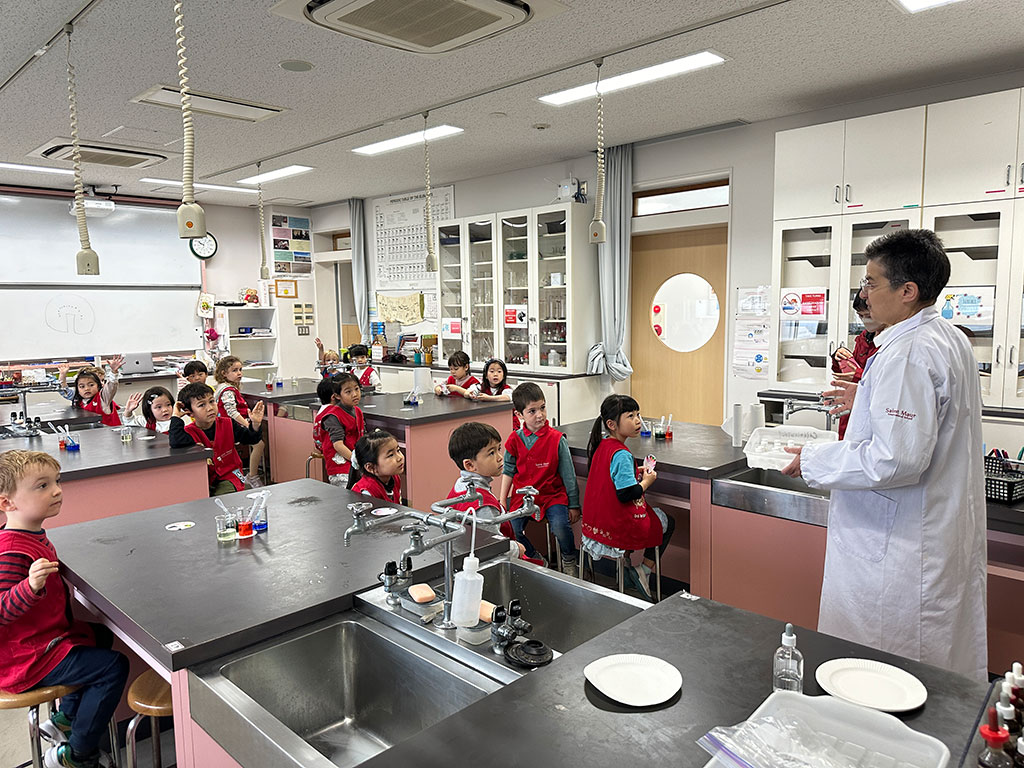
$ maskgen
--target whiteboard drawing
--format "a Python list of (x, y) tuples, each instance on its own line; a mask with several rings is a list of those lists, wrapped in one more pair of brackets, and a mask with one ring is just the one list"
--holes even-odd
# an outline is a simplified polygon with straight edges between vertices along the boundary
[(83, 335), (91, 333), (95, 325), (95, 312), (90, 302), (85, 297), (75, 294), (62, 293), (57, 295), (50, 300), (45, 309), (45, 321), (48, 327), (57, 332), (78, 335)]

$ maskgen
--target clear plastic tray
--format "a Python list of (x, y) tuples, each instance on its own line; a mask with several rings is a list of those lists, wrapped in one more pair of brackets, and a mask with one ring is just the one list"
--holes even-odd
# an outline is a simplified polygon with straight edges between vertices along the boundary
[(793, 455), (784, 451), (786, 446), (799, 447), (806, 445), (833, 442), (839, 440), (836, 432), (805, 426), (784, 425), (775, 427), (760, 427), (754, 430), (744, 448), (749, 467), (780, 470), (789, 465), (793, 459)]

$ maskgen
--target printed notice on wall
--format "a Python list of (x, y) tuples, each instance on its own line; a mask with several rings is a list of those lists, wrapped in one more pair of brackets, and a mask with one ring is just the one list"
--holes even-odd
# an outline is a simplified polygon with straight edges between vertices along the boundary
[(783, 319), (802, 320), (825, 320), (827, 313), (827, 287), (801, 287), (799, 288), (783, 288), (780, 300), (780, 314)]
[(737, 288), (737, 300), (735, 314), (735, 318), (765, 317), (768, 315), (769, 299), (769, 286), (763, 286)]
[(754, 380), (764, 380), (768, 378), (771, 340), (771, 325), (769, 321), (769, 286), (762, 285), (753, 287), (737, 287), (737, 301), (735, 307), (732, 353), (732, 374), (739, 378)]

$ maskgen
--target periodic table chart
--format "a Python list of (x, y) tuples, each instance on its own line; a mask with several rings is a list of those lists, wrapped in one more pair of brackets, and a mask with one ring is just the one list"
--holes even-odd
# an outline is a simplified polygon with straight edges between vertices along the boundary
[[(436, 264), (427, 264), (427, 236), (424, 220), (425, 191), (381, 198), (373, 201), (376, 260), (376, 283), (378, 287), (433, 287)], [(454, 186), (432, 189), (432, 213), (434, 222), (454, 218)]]

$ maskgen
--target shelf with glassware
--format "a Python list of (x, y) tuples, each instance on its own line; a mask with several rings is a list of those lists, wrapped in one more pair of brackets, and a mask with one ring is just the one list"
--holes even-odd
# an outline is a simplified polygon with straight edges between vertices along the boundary
[[(279, 366), (277, 307), (270, 306), (257, 306), (248, 305), (239, 307), (227, 306), (215, 306), (214, 326), (221, 337), (218, 344), (226, 353), (240, 358), (243, 362), (243, 373), (249, 378), (263, 380), (269, 372), (272, 376)], [(265, 329), (262, 333), (253, 332), (256, 329)]]
[(502, 355), (511, 371), (552, 370), (571, 372), (585, 372), (587, 353), (597, 337), (599, 326), (599, 308), (595, 246), (588, 242), (588, 230), (593, 210), (591, 205), (563, 204), (498, 214), (498, 249), (501, 304), (499, 310)]
[(495, 305), (495, 243), (494, 232), (495, 220), (493, 216), (477, 216), (438, 223), (436, 230), (439, 257), (438, 288), (439, 297), (441, 360), (446, 361), (454, 351), (466, 351), (472, 361), (479, 363), (495, 355), (496, 343), (494, 338), (497, 321)]

